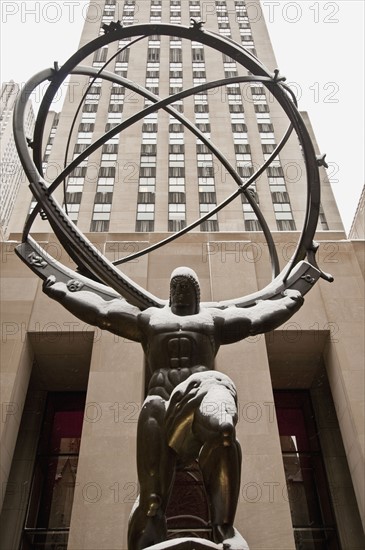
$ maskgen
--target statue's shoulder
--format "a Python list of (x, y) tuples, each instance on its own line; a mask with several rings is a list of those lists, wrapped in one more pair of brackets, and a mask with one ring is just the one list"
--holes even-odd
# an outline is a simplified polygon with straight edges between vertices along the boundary
[(152, 325), (158, 322), (162, 322), (164, 319), (168, 321), (170, 308), (166, 307), (161, 308), (155, 307), (150, 307), (147, 309), (142, 311), (139, 315), (139, 323), (142, 325)]

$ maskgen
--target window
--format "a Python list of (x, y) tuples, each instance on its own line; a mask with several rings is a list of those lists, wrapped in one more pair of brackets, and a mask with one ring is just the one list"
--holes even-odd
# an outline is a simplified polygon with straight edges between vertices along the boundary
[(100, 95), (101, 93), (101, 89), (99, 84), (95, 82), (90, 87), (88, 90), (88, 95)]
[(197, 157), (197, 165), (200, 166), (213, 166), (213, 158), (212, 154), (209, 153), (205, 154), (199, 154), (198, 152)]
[(75, 178), (80, 178), (84, 179), (86, 175), (86, 167), (76, 167), (72, 172), (72, 179)]
[(309, 392), (305, 390), (299, 391), (278, 391), (274, 392), (275, 405), (285, 472), (286, 477), (287, 489), (295, 539), (297, 549), (340, 550), (339, 546), (320, 445)]
[(205, 221), (200, 224), (200, 230), (206, 232), (212, 232), (219, 231), (218, 221), (213, 219), (210, 219)]
[(90, 112), (96, 113), (97, 111), (98, 106), (97, 103), (85, 103), (82, 110), (83, 112), (87, 112), (92, 113)]
[(96, 112), (83, 112), (81, 120), (81, 123), (94, 123), (96, 119)]
[(114, 154), (103, 153), (101, 156), (101, 166), (104, 167), (116, 167), (117, 163), (117, 154), (112, 153)]
[(250, 220), (250, 219), (253, 220), (257, 219), (257, 217), (253, 210), (252, 206), (247, 202), (243, 202), (248, 199), (244, 198), (242, 198), (242, 207), (244, 214), (245, 219)]
[(47, 548), (51, 544), (64, 549), (67, 545), (68, 533), (70, 524), (78, 461), (85, 404), (85, 393), (77, 392), (50, 392), (48, 396), (45, 415), (41, 431), (35, 464), (30, 497), (25, 525), (23, 543), (23, 548)]
[(108, 115), (107, 119), (108, 123), (115, 124), (120, 123), (122, 120), (122, 112), (109, 112)]
[(169, 136), (169, 144), (172, 145), (183, 145), (184, 143), (184, 133), (170, 133)]
[(329, 228), (324, 211), (322, 205), (320, 205), (319, 218), (320, 225), (320, 229), (324, 230), (328, 230)]
[(155, 207), (154, 203), (141, 203), (137, 205), (137, 220), (154, 220), (154, 211)]
[(261, 229), (260, 225), (257, 219), (253, 219), (249, 220), (250, 219), (245, 219), (245, 230), (248, 231), (260, 231)]
[(140, 166), (142, 167), (155, 166), (156, 164), (156, 156), (151, 155), (147, 155), (145, 156), (141, 156), (140, 161)]
[(181, 192), (169, 192), (169, 196), (168, 197), (169, 203), (176, 204), (185, 204), (186, 200), (186, 196), (185, 193)]
[(176, 48), (176, 47), (170, 49), (170, 63), (182, 63), (182, 49), (180, 48)]
[(185, 204), (173, 203), (169, 205), (168, 210), (168, 214), (169, 220), (180, 220), (185, 219), (185, 211), (186, 207)]
[(84, 132), (82, 133), (80, 132), (77, 137), (77, 144), (84, 144), (86, 145), (91, 144), (92, 138), (92, 133), (88, 133)]
[(152, 220), (137, 220), (136, 223), (136, 232), (153, 232), (154, 230), (154, 221)]
[(99, 178), (115, 178), (115, 167), (100, 167), (99, 170)]
[(149, 192), (154, 193), (155, 191), (155, 178), (153, 177), (150, 178), (146, 177), (140, 177), (139, 184), (139, 191), (142, 192)]
[(117, 154), (118, 150), (118, 145), (116, 144), (104, 144), (102, 148), (102, 153)]
[(268, 112), (257, 112), (256, 114), (257, 122), (260, 123), (265, 122), (270, 123), (270, 113)]
[(156, 176), (156, 166), (152, 165), (148, 165), (146, 166), (141, 166), (140, 169), (140, 177), (143, 178), (155, 178)]
[(185, 176), (185, 170), (184, 166), (172, 166), (170, 165), (168, 169), (169, 178), (184, 178)]
[(214, 176), (214, 167), (212, 166), (199, 166), (198, 169), (198, 177), (201, 178), (213, 178)]
[(233, 123), (232, 126), (232, 132), (235, 133), (247, 133), (247, 127), (245, 124), (241, 123)]
[[(84, 178), (72, 178), (75, 181), (71, 181), (71, 177), (70, 178), (67, 185), (66, 191), (71, 194), (78, 193), (82, 193), (83, 190)], [(78, 181), (81, 183), (74, 183)]]
[(275, 215), (277, 221), (293, 221), (293, 216), (291, 210), (290, 204), (288, 203), (273, 203)]
[(266, 133), (264, 134), (260, 134), (262, 144), (276, 144), (276, 142), (275, 137), (273, 133)]
[(215, 185), (214, 178), (212, 177), (205, 177), (203, 178), (198, 178), (199, 190), (199, 192), (214, 192), (215, 190)]
[(271, 166), (267, 168), (267, 173), (269, 178), (271, 178), (284, 177), (284, 173), (282, 167), (275, 167)]
[(277, 227), (279, 231), (292, 231), (296, 230), (296, 226), (294, 220), (292, 219), (277, 219)]
[(105, 143), (109, 145), (110, 144), (115, 144), (117, 145), (119, 141), (119, 134), (116, 134), (116, 135), (110, 138), (110, 139)]
[(153, 204), (155, 201), (155, 194), (147, 191), (143, 192), (140, 191), (138, 194), (138, 203), (143, 204)]
[(169, 157), (169, 166), (172, 167), (183, 167), (184, 165), (184, 154), (170, 154)]
[(113, 193), (111, 192), (97, 192), (95, 196), (95, 203), (94, 207), (95, 211), (97, 207), (101, 204), (107, 204), (111, 206)]
[(202, 132), (206, 134), (209, 134), (211, 130), (211, 127), (209, 123), (198, 123), (197, 121), (196, 125), (197, 129), (198, 129)]
[(204, 61), (204, 49), (202, 48), (192, 48), (192, 60), (193, 62), (200, 61)]
[(273, 133), (274, 129), (271, 123), (258, 123), (258, 129), (260, 133)]
[(105, 63), (107, 59), (108, 48), (106, 47), (104, 47), (95, 52), (94, 57), (94, 62), (100, 62)]
[[(102, 219), (110, 219), (111, 205), (110, 203), (95, 203), (94, 206), (93, 219), (97, 220)], [(104, 195), (111, 195), (111, 193), (107, 193)], [(102, 193), (98, 193), (98, 195), (103, 195)], [(100, 200), (100, 197), (97, 199)]]
[(81, 200), (82, 193), (80, 192), (73, 192), (67, 191), (66, 194), (66, 203), (67, 205), (76, 204), (80, 204)]
[(156, 48), (150, 47), (152, 48), (148, 48), (148, 56), (147, 58), (148, 62), (156, 62), (160, 60), (160, 48)]
[(91, 223), (90, 228), (90, 232), (107, 232), (109, 229), (109, 224), (110, 224), (109, 220), (92, 220)]
[(253, 93), (252, 97), (254, 104), (261, 105), (266, 105), (266, 98), (265, 94), (255, 95)]
[(207, 191), (199, 191), (199, 201), (201, 205), (205, 205), (209, 204), (216, 205), (216, 194), (215, 192)]
[[(80, 208), (80, 204), (79, 203), (75, 204), (77, 203), (73, 204), (68, 204), (67, 206), (67, 210), (69, 218), (75, 223), (77, 222)], [(80, 193), (76, 193), (73, 195), (77, 195)]]
[[(216, 206), (217, 205), (213, 202), (208, 202), (210, 203), (200, 203), (200, 214), (203, 215), (204, 215), (213, 210)], [(217, 220), (217, 214), (213, 214), (210, 218), (210, 220)]]
[[(238, 124), (243, 123), (244, 125), (245, 120), (244, 113), (242, 112), (231, 112), (230, 115), (232, 124)], [(230, 105), (231, 108), (234, 105)]]
[(113, 192), (114, 186), (114, 178), (112, 177), (99, 177), (97, 184), (97, 192), (107, 193), (108, 192)]

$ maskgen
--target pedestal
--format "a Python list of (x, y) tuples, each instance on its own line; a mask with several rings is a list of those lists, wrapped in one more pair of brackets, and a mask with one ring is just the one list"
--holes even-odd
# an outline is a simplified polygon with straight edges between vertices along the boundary
[(182, 538), (178, 538), (165, 541), (149, 547), (144, 550), (223, 550), (223, 544), (217, 544), (211, 541), (205, 539), (193, 538)]

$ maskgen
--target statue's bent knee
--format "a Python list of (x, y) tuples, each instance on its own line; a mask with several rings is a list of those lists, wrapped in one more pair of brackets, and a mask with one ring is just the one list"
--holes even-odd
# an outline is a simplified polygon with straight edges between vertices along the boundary
[(156, 417), (160, 417), (161, 413), (165, 414), (165, 409), (166, 401), (159, 396), (148, 396), (145, 400), (142, 406), (141, 414), (149, 417), (151, 416)]
[(218, 434), (221, 442), (225, 447), (231, 446), (236, 440), (235, 428), (233, 424), (227, 422), (220, 425), (218, 430)]

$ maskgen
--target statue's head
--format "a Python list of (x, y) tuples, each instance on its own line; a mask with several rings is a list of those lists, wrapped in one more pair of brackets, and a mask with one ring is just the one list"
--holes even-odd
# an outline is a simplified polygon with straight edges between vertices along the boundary
[(200, 287), (198, 278), (196, 274), (192, 269), (185, 267), (179, 267), (172, 272), (170, 282), (170, 305), (172, 312), (178, 315), (190, 315), (198, 313), (200, 308)]

